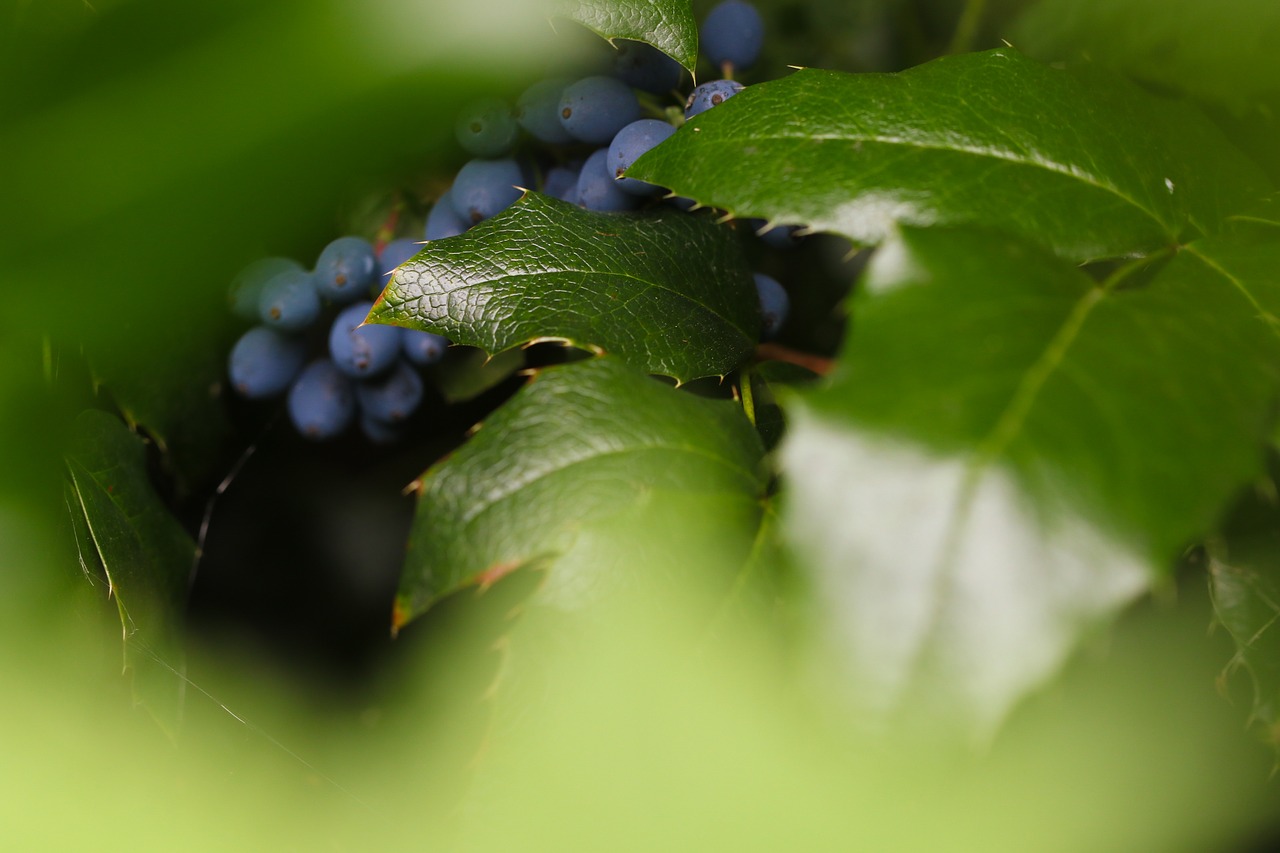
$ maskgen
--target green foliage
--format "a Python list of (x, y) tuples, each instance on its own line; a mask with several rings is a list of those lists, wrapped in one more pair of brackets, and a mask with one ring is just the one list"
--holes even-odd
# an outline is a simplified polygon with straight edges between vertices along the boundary
[[(463, 448), (426, 473), (417, 486), (419, 500), (404, 573), (396, 603), (395, 626), (403, 625), (442, 597), (468, 584), (489, 585), (527, 563), (559, 563), (585, 531), (607, 523), (617, 530), (652, 530), (636, 523), (639, 515), (674, 510), (672, 522), (699, 536), (728, 525), (752, 537), (757, 521), (760, 483), (758, 438), (731, 404), (692, 397), (667, 388), (609, 357), (544, 370), (493, 416)], [(629, 582), (612, 576), (616, 559), (593, 563), (577, 555), (569, 557), (573, 570), (553, 566), (549, 595), (590, 600), (592, 590)], [(670, 544), (681, 539), (664, 528), (666, 560), (652, 562), (655, 570), (685, 556)]]
[(455, 238), (430, 243), (411, 262), (399, 268), (371, 314), (371, 320), (422, 329), (496, 353), (540, 339), (559, 338), (581, 348), (612, 354), (637, 367), (682, 381), (727, 373), (744, 360), (757, 340), (760, 322), (750, 272), (730, 232), (704, 219), (690, 217), (670, 208), (638, 216), (594, 213), (537, 193), (529, 193), (512, 207)]
[(560, 14), (585, 26), (605, 39), (625, 39), (646, 42), (658, 48), (692, 71), (696, 62), (698, 49), (698, 31), (689, 0), (562, 0), (559, 6)]
[(635, 162), (627, 175), (666, 186), (677, 193), (735, 214), (841, 234), (861, 244), (879, 244), (898, 222), (926, 227), (977, 224), (1022, 236), (1078, 261), (1151, 250), (1196, 233), (1219, 229), (1224, 217), (1263, 192), (1266, 180), (1202, 118), (1183, 105), (1162, 101), (1123, 81), (1086, 69), (1076, 74), (1041, 65), (1010, 49), (938, 59), (900, 74), (878, 75), (808, 70), (755, 86), (690, 122), (669, 141)]
[[(459, 345), (425, 372), (438, 409), (413, 424), (402, 448), (308, 447), (281, 437), (279, 410), (228, 399), (220, 373), (231, 331), (223, 289), (234, 270), (261, 253), (313, 258), (339, 221), (358, 221), (369, 239), (414, 235), (463, 155), (452, 144), (452, 119), (467, 98), (519, 89), (572, 63), (554, 32), (583, 25), (604, 63), (610, 39), (643, 40), (695, 69), (698, 21), (688, 0), (572, 0), (556, 3), (196, 3), (178, 19), (158, 0), (20, 5), (0, 18), (0, 151), (8, 168), (0, 259), (12, 299), (1, 350), (0, 425), (12, 477), (0, 481), (0, 532), (10, 553), (4, 639), (33, 649), (2, 664), (17, 688), (0, 721), (17, 736), (0, 821), (27, 848), (120, 836), (136, 847), (275, 844), (554, 849), (750, 848), (1023, 849), (1221, 849), (1275, 810), (1263, 751), (1239, 735), (1247, 712), (1212, 697), (1214, 672), (1249, 674), (1252, 723), (1276, 746), (1279, 518), (1273, 481), (1280, 400), (1280, 237), (1273, 182), (1280, 173), (1280, 53), (1273, 4), (1073, 0), (949, 3), (769, 4), (766, 56), (741, 94), (689, 121), (629, 171), (712, 210), (593, 214), (536, 192), (456, 238), (431, 242), (395, 273), (369, 320), (442, 333)], [(316, 543), (353, 563), (347, 597), (373, 600), (410, 662), (375, 686), (317, 687), (282, 711), (265, 699), (285, 682), (221, 650), (253, 636), (236, 625), (207, 647), (184, 620), (193, 568), (246, 462), (291, 452), (301, 473), (272, 495), (373, 474), (392, 484), (390, 502), (323, 516)], [(303, 565), (274, 505), (254, 519), (268, 571), (285, 569), (291, 597), (334, 580)], [(778, 344), (760, 344), (753, 270), (776, 276), (801, 306)], [(137, 697), (178, 739), (178, 755), (120, 720), (117, 625)], [(810, 68), (762, 81), (799, 44), (824, 57), (874, 56), (878, 74)], [(88, 588), (113, 598), (109, 629), (52, 579), (78, 564)], [(796, 249), (771, 251), (749, 234), (748, 217), (819, 233)], [(385, 551), (404, 562), (395, 583), (360, 576)], [(874, 33), (805, 30), (849, 16), (880, 23)], [(994, 46), (1007, 33), (1013, 46), (939, 57), (930, 44)], [(87, 823), (57, 820), (70, 783)], [(677, 116), (676, 99), (643, 96), (647, 115)], [(1222, 631), (1205, 641), (1206, 584)], [(249, 612), (269, 577), (236, 590)], [(1115, 637), (1114, 660), (1080, 651)], [(837, 351), (816, 325), (847, 330)], [(128, 812), (141, 800), (158, 806), (145, 821)], [(264, 619), (290, 633), (284, 606)]]

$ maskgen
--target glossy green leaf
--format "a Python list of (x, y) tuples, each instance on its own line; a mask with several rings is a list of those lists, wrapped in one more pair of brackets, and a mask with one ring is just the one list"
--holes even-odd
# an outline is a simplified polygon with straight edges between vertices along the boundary
[(85, 410), (76, 421), (76, 441), (65, 461), (71, 478), (67, 497), (83, 570), (92, 578), (100, 571), (106, 576), (108, 594), (115, 599), (124, 632), (126, 667), (134, 671), (135, 688), (141, 700), (163, 725), (175, 727), (180, 711), (182, 657), (176, 635), (196, 548), (191, 540), (162, 503), (148, 481), (145, 445), (118, 418), (97, 410)]
[(541, 596), (567, 607), (600, 590), (626, 581), (617, 564), (669, 571), (697, 569), (682, 547), (727, 526), (746, 533), (732, 538), (749, 547), (763, 485), (757, 466), (762, 450), (751, 426), (734, 404), (695, 397), (671, 388), (611, 358), (597, 358), (545, 369), (485, 422), (479, 432), (451, 456), (425, 473), (418, 485), (419, 499), (395, 612), (396, 627), (418, 616), (440, 598), (468, 585), (488, 583), (534, 560), (552, 569)]
[(1199, 0), (1039, 0), (1013, 25), (1009, 37), (1021, 50), (1046, 60), (1075, 59), (1083, 55), (1108, 64), (1138, 78), (1241, 109), (1280, 94), (1280, 5), (1270, 0), (1222, 0), (1210, 4)]
[(853, 325), (839, 369), (828, 388), (806, 395), (794, 409), (783, 455), (790, 491), (787, 529), (814, 576), (861, 701), (880, 713), (910, 709), (953, 716), (968, 729), (989, 730), (1029, 687), (1051, 674), (1084, 631), (1149, 587), (1187, 544), (1210, 532), (1234, 491), (1257, 474), (1280, 383), (1280, 344), (1275, 317), (1280, 308), (1280, 240), (1258, 245), (1220, 238), (1190, 245), (1144, 284), (1119, 272), (1103, 284), (1025, 244), (970, 230), (906, 230), (874, 256), (854, 305)]
[(692, 72), (696, 63), (698, 48), (698, 28), (692, 12), (690, 0), (563, 0), (559, 14), (582, 24), (607, 40), (624, 39), (646, 42), (666, 53)]
[(591, 212), (537, 193), (528, 193), (517, 204), (455, 238), (429, 243), (415, 258), (399, 267), (370, 314), (370, 321), (422, 329), (495, 353), (539, 339), (562, 339), (585, 349), (611, 354), (639, 368), (683, 381), (728, 373), (749, 355), (759, 335), (759, 308), (751, 273), (730, 230), (668, 207), (634, 215)]
[(1202, 117), (1189, 108), (1151, 96), (1124, 81), (1090, 69), (1068, 72), (1036, 63), (1011, 49), (943, 58), (898, 74), (848, 74), (810, 69), (752, 87), (690, 121), (676, 135), (638, 160), (628, 173), (734, 214), (842, 234), (861, 244), (879, 244), (897, 223), (920, 226), (975, 224), (1024, 237), (1072, 260), (1131, 255), (1218, 229), (1224, 217), (1261, 192), (1266, 180)]
[(1223, 675), (1233, 675), (1242, 670), (1246, 672), (1252, 688), (1250, 719), (1273, 747), (1280, 751), (1280, 586), (1280, 505), (1274, 480), (1268, 479), (1248, 494), (1232, 512), (1221, 534), (1209, 542), (1210, 584), (1216, 616), (1235, 642), (1236, 652)]

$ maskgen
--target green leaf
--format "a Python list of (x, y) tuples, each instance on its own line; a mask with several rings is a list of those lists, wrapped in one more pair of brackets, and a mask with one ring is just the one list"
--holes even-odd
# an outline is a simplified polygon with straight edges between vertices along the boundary
[(455, 238), (431, 242), (412, 260), (399, 267), (371, 312), (369, 321), (422, 329), (495, 353), (539, 339), (562, 339), (586, 349), (608, 353), (649, 372), (672, 376), (679, 381), (727, 373), (747, 357), (759, 337), (759, 308), (751, 273), (730, 230), (668, 207), (634, 215), (591, 212), (537, 193), (527, 193), (517, 204)]
[(678, 61), (692, 73), (696, 64), (698, 47), (698, 28), (692, 12), (690, 0), (565, 0), (560, 5), (560, 14), (564, 17), (577, 21), (609, 41), (620, 38), (649, 43)]
[(1075, 59), (1083, 54), (1146, 81), (1178, 89), (1200, 98), (1217, 101), (1241, 111), (1280, 92), (1280, 5), (1270, 0), (1223, 0), (1209, 4), (1199, 0), (1039, 0), (1015, 23), (1009, 36), (1021, 50), (1046, 60)]
[[(542, 596), (565, 604), (623, 580), (617, 564), (681, 571), (697, 564), (681, 554), (690, 541), (734, 539), (747, 548), (761, 509), (760, 442), (737, 406), (681, 393), (611, 358), (597, 358), (545, 369), (485, 422), (477, 434), (454, 454), (425, 473), (418, 485), (419, 499), (395, 610), (396, 628), (422, 613), (439, 599), (469, 584), (485, 585), (531, 561), (553, 566)], [(726, 527), (746, 533), (730, 538), (713, 533)]]
[(120, 333), (137, 343), (137, 347), (104, 346), (90, 355), (96, 384), (105, 387), (130, 426), (144, 429), (164, 455), (181, 491), (195, 490), (219, 475), (219, 449), (231, 430), (220, 394), (226, 375), (226, 357), (223, 342), (212, 336), (197, 339), (184, 325), (161, 325), (142, 330), (124, 326)]
[(180, 713), (181, 680), (177, 677), (183, 664), (176, 633), (196, 546), (160, 501), (147, 479), (145, 445), (118, 418), (97, 410), (86, 410), (77, 417), (75, 443), (66, 460), (70, 478), (68, 500), (83, 570), (91, 577), (101, 570), (107, 580), (108, 594), (115, 598), (124, 631), (126, 667), (134, 672), (135, 691), (160, 723), (173, 729)]
[(1274, 480), (1267, 480), (1244, 498), (1230, 515), (1221, 535), (1210, 541), (1210, 587), (1216, 616), (1235, 642), (1236, 652), (1223, 675), (1230, 675), (1243, 668), (1252, 684), (1252, 706), (1250, 718), (1271, 745), (1280, 751), (1280, 505)]
[(431, 372), (433, 383), (448, 404), (468, 401), (493, 388), (525, 366), (524, 351), (512, 350), (489, 356), (481, 350), (469, 347), (451, 347), (446, 352), (443, 362), (433, 368)]
[(788, 533), (813, 572), (860, 696), (876, 712), (911, 710), (950, 715), (967, 728), (988, 732), (1024, 691), (1051, 674), (1082, 633), (1147, 588), (1187, 544), (1211, 531), (1232, 493), (1257, 474), (1280, 382), (1280, 343), (1275, 316), (1280, 309), (1280, 242), (1253, 244), (1217, 238), (1188, 246), (1142, 287), (1125, 286), (1132, 264), (1101, 285), (1065, 263), (1020, 243), (978, 231), (906, 230), (874, 256), (854, 306), (853, 325), (840, 367), (829, 387), (806, 395), (793, 411), (783, 456), (790, 491)]
[(699, 116), (634, 164), (627, 174), (671, 188), (676, 193), (734, 214), (842, 234), (861, 244), (879, 244), (898, 222), (918, 226), (975, 224), (1027, 238), (1073, 261), (1130, 255), (1217, 230), (1225, 216), (1261, 192), (1266, 180), (1204, 119), (1189, 108), (1148, 95), (1125, 81), (1088, 69), (1069, 72), (1038, 64), (1011, 49), (943, 58), (898, 74), (848, 74), (806, 69), (781, 80), (750, 86), (727, 102)]

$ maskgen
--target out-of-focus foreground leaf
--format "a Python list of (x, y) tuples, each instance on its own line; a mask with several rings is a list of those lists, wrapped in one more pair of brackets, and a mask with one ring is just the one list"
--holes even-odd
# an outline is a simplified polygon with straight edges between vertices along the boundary
[(1010, 30), (1008, 37), (1018, 48), (1047, 61), (1077, 58), (1084, 55), (1141, 79), (1244, 111), (1261, 100), (1280, 97), (1280, 5), (1268, 0), (1223, 0), (1209, 4), (1199, 0), (1038, 0)]
[(698, 398), (673, 389), (609, 357), (545, 369), (492, 416), (462, 448), (424, 474), (394, 616), (398, 628), (442, 598), (468, 584), (487, 584), (534, 560), (552, 566), (540, 598), (574, 608), (606, 591), (633, 583), (616, 569), (621, 561), (663, 573), (698, 572), (697, 560), (683, 549), (703, 539), (740, 548), (745, 556), (760, 517), (760, 443), (749, 423), (733, 403)]
[(582, 24), (608, 40), (625, 39), (646, 42), (666, 53), (692, 72), (697, 59), (698, 47), (698, 28), (692, 12), (690, 0), (560, 0), (560, 14)]
[(636, 215), (598, 213), (537, 193), (529, 193), (512, 207), (456, 237), (430, 243), (410, 261), (400, 266), (370, 314), (370, 320), (426, 330), (495, 353), (542, 338), (562, 339), (582, 348), (607, 353), (645, 371), (671, 376), (680, 381), (728, 373), (747, 357), (758, 338), (760, 314), (751, 273), (731, 231), (706, 219), (667, 207)]
[(1142, 286), (1126, 286), (1125, 268), (1099, 286), (1079, 270), (1021, 244), (972, 231), (906, 230), (874, 256), (855, 302), (853, 328), (831, 386), (804, 396), (782, 454), (790, 488), (788, 531), (815, 577), (835, 644), (852, 672), (856, 700), (873, 714), (953, 718), (978, 731), (988, 730), (1027, 689), (1049, 675), (1086, 631), (1157, 581), (1185, 545), (1210, 532), (1234, 491), (1258, 473), (1280, 383), (1280, 242), (1253, 244), (1221, 239), (1192, 243)]
[(639, 159), (627, 173), (734, 214), (843, 234), (860, 244), (878, 244), (898, 222), (916, 226), (975, 224), (1019, 235), (1074, 261), (1130, 255), (1218, 229), (1223, 219), (1262, 192), (1267, 181), (1208, 121), (1183, 105), (1153, 97), (1124, 80), (1088, 68), (1066, 71), (1042, 65), (1009, 48), (940, 59), (898, 74), (851, 74), (806, 69), (783, 79), (753, 86), (688, 123), (674, 136)]
[(148, 482), (145, 445), (118, 418), (97, 410), (85, 410), (76, 421), (77, 440), (66, 461), (70, 479), (66, 495), (82, 567), (90, 580), (105, 579), (107, 594), (115, 599), (123, 629), (126, 667), (133, 670), (137, 694), (162, 724), (173, 730), (181, 713), (181, 650), (176, 633), (196, 546), (166, 509)]
[(1266, 478), (1240, 502), (1228, 519), (1221, 534), (1209, 542), (1210, 584), (1216, 616), (1236, 644), (1236, 653), (1223, 675), (1230, 676), (1243, 669), (1252, 684), (1250, 720), (1268, 743), (1280, 751), (1280, 505), (1274, 480)]

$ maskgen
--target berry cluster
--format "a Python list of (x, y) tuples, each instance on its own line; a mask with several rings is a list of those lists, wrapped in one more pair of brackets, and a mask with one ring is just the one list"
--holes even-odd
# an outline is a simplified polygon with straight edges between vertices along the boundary
[[(408, 239), (390, 241), (377, 253), (369, 242), (357, 236), (343, 236), (326, 245), (310, 272), (289, 258), (264, 258), (251, 264), (237, 276), (231, 287), (231, 305), (239, 317), (259, 323), (244, 333), (232, 348), (228, 366), (233, 389), (248, 399), (265, 399), (286, 393), (289, 416), (300, 434), (319, 441), (337, 436), (357, 419), (369, 440), (382, 444), (396, 439), (399, 426), (420, 404), (425, 386), (416, 369), (441, 359), (448, 341), (430, 333), (387, 326), (362, 326), (373, 303), (368, 298), (380, 292), (393, 269), (417, 253), (418, 243)], [(326, 307), (338, 310), (329, 327), (326, 353), (308, 363), (308, 332), (327, 316)]]
[[(521, 94), (514, 107), (494, 98), (474, 103), (458, 117), (455, 129), (458, 142), (472, 157), (427, 214), (423, 236), (427, 242), (454, 237), (517, 202), (526, 186), (594, 211), (621, 212), (661, 202), (662, 189), (623, 174), (642, 155), (674, 134), (679, 124), (723, 103), (745, 88), (732, 75), (755, 64), (762, 48), (764, 27), (759, 13), (745, 0), (724, 0), (709, 13), (699, 33), (704, 54), (725, 76), (681, 93), (685, 70), (668, 56), (642, 42), (621, 42), (614, 58), (613, 74), (538, 81)], [(395, 268), (415, 255), (421, 243), (411, 239), (391, 240), (378, 253), (367, 239), (344, 235), (324, 248), (311, 272), (288, 258), (266, 258), (249, 265), (232, 284), (231, 301), (235, 313), (258, 324), (243, 334), (229, 355), (232, 387), (247, 399), (263, 399), (287, 393), (289, 414), (300, 434), (319, 441), (339, 435), (357, 418), (367, 438), (380, 444), (395, 439), (398, 425), (422, 402), (423, 382), (415, 368), (438, 361), (449, 342), (426, 332), (361, 323)], [(788, 314), (788, 293), (774, 278), (756, 274), (765, 339), (775, 336)], [(326, 354), (309, 362), (305, 333), (327, 315), (326, 307), (339, 309), (331, 321)], [(787, 249), (798, 241), (793, 227), (766, 228), (763, 221), (746, 221), (768, 246)], [(522, 131), (538, 143), (536, 154), (516, 154)], [(674, 196), (668, 201), (690, 211), (696, 204)]]

